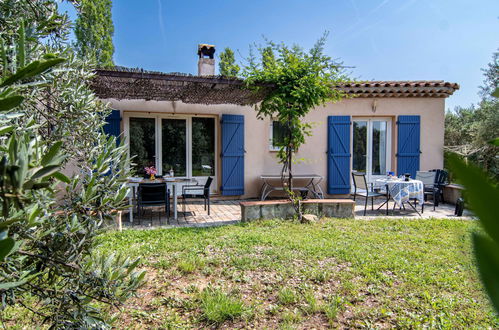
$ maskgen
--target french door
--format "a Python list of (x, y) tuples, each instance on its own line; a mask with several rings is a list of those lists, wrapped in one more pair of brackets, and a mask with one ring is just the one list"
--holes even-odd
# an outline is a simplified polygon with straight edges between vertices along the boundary
[(196, 177), (202, 183), (209, 176), (216, 177), (216, 171), (216, 117), (184, 116), (161, 114), (124, 113), (125, 136), (129, 147), (130, 165), (139, 176), (145, 175), (144, 167), (154, 166), (158, 169), (159, 175), (169, 174), (170, 169), (174, 171), (175, 176), (182, 177)]
[(380, 177), (386, 176), (387, 172), (391, 170), (391, 119), (387, 118), (354, 118), (352, 132), (352, 167), (353, 171), (364, 172), (368, 182), (372, 182)]

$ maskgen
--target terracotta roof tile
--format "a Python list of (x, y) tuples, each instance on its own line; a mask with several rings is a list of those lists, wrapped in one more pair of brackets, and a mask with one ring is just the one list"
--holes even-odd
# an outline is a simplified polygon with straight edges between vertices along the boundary
[(452, 83), (439, 80), (428, 81), (424, 80), (422, 81), (371, 81), (347, 83), (336, 86), (338, 88), (355, 97), (447, 97), (453, 94), (460, 86), (456, 83)]

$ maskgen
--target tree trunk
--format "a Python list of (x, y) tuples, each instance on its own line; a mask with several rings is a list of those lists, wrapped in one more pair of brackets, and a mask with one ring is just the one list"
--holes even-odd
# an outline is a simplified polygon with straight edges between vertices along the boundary
[(287, 147), (287, 152), (288, 172), (288, 187), (290, 190), (291, 195), (293, 191), (293, 187), (292, 178), (293, 180), (292, 171), (292, 156), (293, 150), (291, 142), (292, 140), (292, 131), (293, 131), (291, 119), (288, 119), (288, 135), (289, 141)]
[(288, 121), (288, 137), (290, 142), (287, 147), (286, 152), (287, 150), (288, 175), (288, 196), (291, 202), (299, 221), (302, 222), (302, 215), (300, 201), (300, 196), (296, 195), (293, 189), (293, 174), (292, 170), (293, 160), (294, 145), (291, 143), (292, 139), (293, 130), (291, 118)]

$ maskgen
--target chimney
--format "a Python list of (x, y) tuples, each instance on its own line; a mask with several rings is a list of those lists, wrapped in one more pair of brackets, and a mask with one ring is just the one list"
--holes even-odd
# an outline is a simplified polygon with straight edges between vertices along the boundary
[(215, 58), (214, 60), (215, 47), (214, 45), (204, 44), (198, 44), (198, 54), (199, 58), (198, 63), (198, 76), (211, 76), (215, 75)]

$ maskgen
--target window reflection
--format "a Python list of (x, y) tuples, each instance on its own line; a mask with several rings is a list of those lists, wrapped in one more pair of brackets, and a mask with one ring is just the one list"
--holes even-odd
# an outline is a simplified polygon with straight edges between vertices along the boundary
[(372, 175), (385, 175), (387, 171), (386, 164), (386, 142), (387, 125), (386, 121), (374, 121), (372, 125), (373, 125), (372, 140), (373, 140), (372, 145)]
[(210, 118), (194, 117), (192, 120), (192, 176), (213, 176), (215, 172), (215, 118)]
[(131, 118), (129, 123), (130, 129), (129, 135), (130, 137), (130, 147), (131, 167), (134, 169), (139, 176), (146, 175), (144, 167), (155, 166), (155, 118)]
[(175, 176), (186, 176), (186, 119), (162, 119), (162, 165), (163, 175), (167, 175), (172, 168)]
[(366, 172), (367, 144), (367, 121), (353, 121), (353, 159), (352, 163), (353, 171)]
[(272, 147), (275, 149), (279, 149), (283, 144), (285, 140), (285, 134), (287, 134), (287, 132), (286, 125), (282, 123), (279, 121), (273, 121), (272, 124)]

